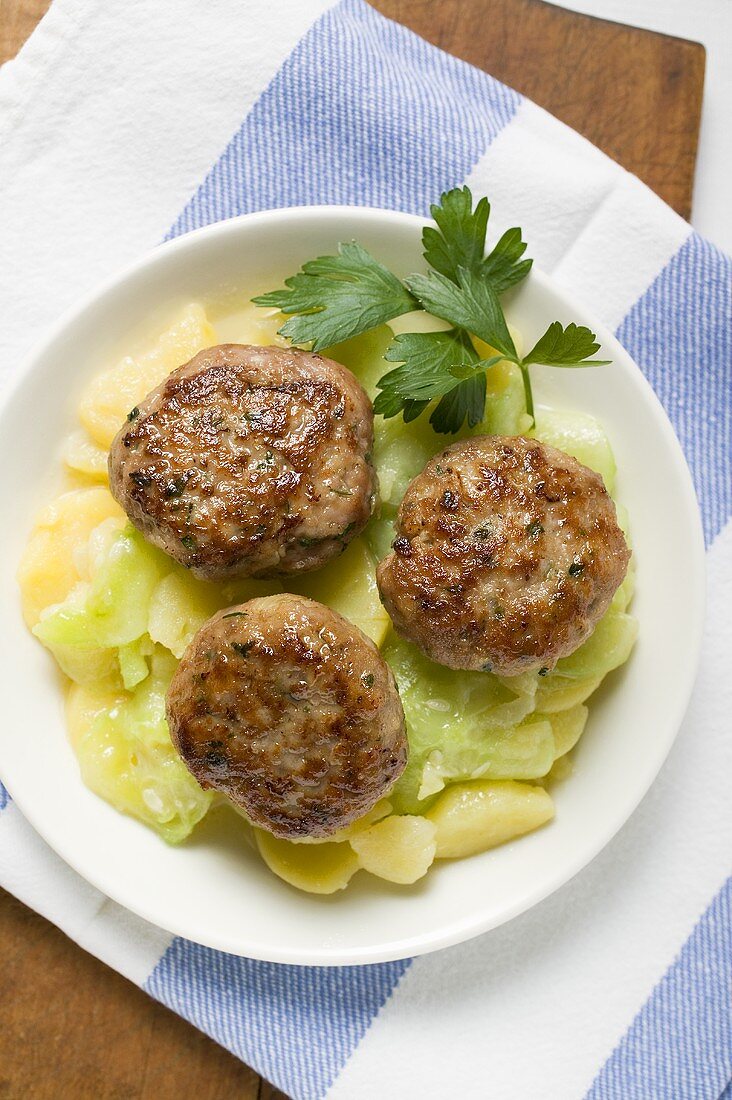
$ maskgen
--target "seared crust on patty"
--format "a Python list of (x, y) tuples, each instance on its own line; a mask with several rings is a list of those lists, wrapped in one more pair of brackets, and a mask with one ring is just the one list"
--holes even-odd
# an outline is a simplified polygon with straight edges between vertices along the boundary
[(113, 442), (109, 458), (111, 492), (146, 538), (203, 578), (285, 574), (314, 569), (337, 555), (368, 521), (375, 503), (376, 479), (370, 456), (373, 440), (373, 415), (369, 398), (353, 375), (344, 366), (318, 355), (294, 349), (227, 344), (206, 349), (173, 373), (133, 411)]
[(255, 599), (217, 614), (202, 627), (187, 649), (167, 691), (167, 714), (172, 740), (184, 762), (202, 786), (217, 789), (244, 810), (252, 822), (280, 837), (328, 837), (366, 813), (390, 788), (405, 768), (407, 753), (404, 713), (392, 674), (373, 643), (358, 628), (324, 605), (300, 596), (284, 594)]
[(454, 668), (491, 670), (508, 677), (529, 670), (552, 669), (558, 659), (574, 651), (590, 634), (625, 575), (630, 555), (612, 502), (599, 475), (557, 449), (525, 437), (482, 436), (457, 442), (432, 459), (409, 486), (399, 510), (393, 552), (378, 566), (377, 577), (381, 596), (397, 630), (435, 661)]

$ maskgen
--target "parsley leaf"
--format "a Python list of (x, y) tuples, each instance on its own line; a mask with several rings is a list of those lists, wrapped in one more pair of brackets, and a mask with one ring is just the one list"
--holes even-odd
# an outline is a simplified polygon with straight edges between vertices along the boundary
[(387, 412), (386, 408), (392, 409), (392, 398), (427, 401), (446, 393), (458, 384), (459, 378), (454, 370), (477, 363), (480, 357), (471, 344), (461, 333), (454, 331), (448, 332), (406, 333), (396, 337), (389, 347), (384, 357), (388, 362), (397, 362), (402, 365), (384, 375), (377, 384), (382, 392), (375, 398), (374, 411), (387, 417), (395, 415), (401, 410), (401, 404), (392, 411)]
[(401, 281), (354, 241), (339, 244), (338, 255), (320, 257), (305, 264), (300, 272), (285, 281), (285, 289), (277, 290), (251, 299), (258, 305), (273, 306), (291, 316), (278, 331), (296, 344), (311, 344), (315, 352), (370, 330), (416, 308), (416, 302)]
[(466, 418), (470, 427), (474, 427), (484, 417), (486, 397), (486, 375), (483, 370), (474, 374), (443, 396), (430, 417), (430, 422), (436, 432), (443, 434), (452, 434), (460, 430)]
[(484, 412), (486, 388), (485, 371), (502, 357), (481, 360), (467, 334), (460, 329), (447, 332), (406, 333), (396, 337), (385, 354), (385, 360), (401, 363), (398, 367), (384, 375), (377, 384), (381, 391), (374, 401), (374, 411), (388, 419), (402, 412), (406, 423), (418, 416), (435, 397), (442, 397), (429, 419), (437, 432), (457, 432), (467, 417), (471, 427), (481, 420)]
[(430, 402), (426, 400), (417, 401), (409, 399), (403, 399), (403, 408), (402, 413), (404, 422), (408, 423), (419, 417), (423, 411), (427, 408)]
[(458, 269), (479, 270), (483, 262), (487, 224), (491, 207), (486, 198), (481, 198), (473, 211), (472, 206), (472, 195), (468, 187), (454, 189), (442, 195), (439, 205), (432, 205), (429, 210), (438, 227), (425, 226), (422, 235), (424, 257), (433, 269), (454, 282), (458, 282)]
[(528, 354), (523, 359), (524, 366), (533, 363), (557, 367), (609, 365), (610, 361), (588, 358), (601, 348), (594, 333), (588, 328), (571, 323), (565, 328), (558, 322), (553, 322)]
[(488, 281), (462, 268), (458, 271), (459, 286), (439, 273), (431, 272), (426, 275), (411, 275), (406, 281), (408, 287), (427, 311), (477, 336), (512, 361), (517, 362), (518, 356), (497, 296)]
[(515, 228), (507, 230), (489, 254), (485, 256), (486, 231), (491, 207), (485, 198), (480, 199), (473, 210), (471, 193), (468, 187), (454, 189), (441, 196), (440, 204), (431, 206), (430, 211), (437, 227), (424, 227), (422, 238), (425, 258), (432, 269), (455, 283), (460, 283), (459, 273), (461, 269), (486, 278), (498, 295), (524, 279), (532, 266), (532, 260), (520, 260), (528, 246), (523, 242), (520, 229)]
[(512, 228), (506, 231), (483, 262), (479, 273), (490, 282), (495, 294), (501, 294), (524, 279), (528, 274), (533, 262), (531, 259), (521, 260), (527, 246), (523, 240), (520, 228)]
[[(429, 420), (436, 432), (457, 432), (466, 421), (472, 428), (483, 419), (487, 388), (486, 371), (503, 358), (517, 365), (521, 371), (527, 412), (534, 418), (530, 363), (560, 367), (602, 365), (609, 361), (590, 358), (600, 349), (594, 334), (584, 326), (553, 322), (524, 359), (519, 356), (507, 324), (499, 296), (526, 277), (533, 261), (524, 258), (526, 247), (520, 228), (509, 228), (486, 256), (485, 252), (490, 206), (484, 197), (474, 206), (470, 188), (464, 187), (445, 192), (431, 210), (436, 225), (424, 227), (422, 238), (424, 256), (432, 270), (400, 280), (356, 242), (340, 243), (337, 255), (323, 256), (304, 264), (301, 271), (286, 280), (284, 288), (253, 298), (256, 304), (274, 307), (289, 315), (279, 332), (296, 344), (310, 345), (316, 352), (364, 333), (420, 307), (452, 325), (449, 332), (405, 333), (395, 338), (384, 358), (399, 365), (380, 378), (374, 410), (386, 418), (402, 415), (406, 423), (418, 417), (436, 400)], [(496, 351), (496, 355), (482, 361), (472, 342), (474, 336)]]

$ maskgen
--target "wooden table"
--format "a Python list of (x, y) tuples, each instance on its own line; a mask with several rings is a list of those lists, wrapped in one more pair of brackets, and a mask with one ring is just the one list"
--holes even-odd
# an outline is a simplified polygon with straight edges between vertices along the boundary
[[(450, 52), (492, 73), (556, 114), (644, 180), (683, 216), (690, 212), (704, 73), (704, 49), (699, 45), (574, 14), (534, 0), (375, 0), (374, 6)], [(0, 1099), (176, 1100), (187, 1094), (202, 1100), (275, 1100), (283, 1095), (202, 1034), (67, 939), (59, 930), (0, 890), (0, 956), (3, 960), (3, 1021), (0, 1030)], [(49, 0), (0, 0), (0, 62), (14, 55), (44, 13)]]

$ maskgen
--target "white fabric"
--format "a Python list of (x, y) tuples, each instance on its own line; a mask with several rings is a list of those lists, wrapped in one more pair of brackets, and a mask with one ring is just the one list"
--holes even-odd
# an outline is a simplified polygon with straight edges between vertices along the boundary
[[(714, 597), (701, 674), (689, 717), (661, 777), (625, 829), (578, 879), (528, 914), (477, 941), (415, 961), (329, 1091), (333, 1100), (386, 1097), (488, 1096), (501, 1100), (532, 1096), (559, 1100), (582, 1095), (727, 875), (732, 844), (732, 805), (725, 776), (732, 774), (732, 739), (719, 685), (728, 679), (731, 530), (719, 535), (708, 557)], [(0, 378), (7, 377), (42, 328), (99, 280), (161, 239), (269, 80), (330, 0), (217, 0), (213, 6), (196, 0), (57, 1), (17, 60), (0, 70), (0, 299), (4, 305), (0, 344)], [(542, 265), (614, 327), (689, 235), (689, 227), (608, 159), (526, 101), (474, 168), (467, 182), (492, 196), (494, 230), (520, 223)], [(169, 945), (169, 937), (121, 910), (80, 879), (45, 846), (11, 804), (0, 817), (0, 882), (89, 950), (141, 984)], [(529, 158), (542, 165), (539, 174), (525, 171)]]
[(655, 785), (622, 831), (577, 879), (528, 913), (480, 939), (415, 961), (328, 1094), (330, 1100), (369, 1100), (376, 1096), (421, 1097), (482, 1096), (503, 1100), (531, 1097), (553, 1100), (584, 1096), (603, 1062), (633, 1019), (727, 876), (732, 848), (732, 807), (727, 780), (714, 777), (732, 775), (732, 750), (728, 706), (719, 685), (728, 679), (732, 593), (732, 525), (716, 541), (708, 555), (708, 588), (714, 592), (698, 681), (682, 731)]
[(732, 144), (729, 133), (729, 106), (732, 101), (732, 4), (727, 0), (552, 0), (559, 6), (615, 22), (622, 23), (702, 43), (707, 51), (700, 134), (692, 211), (692, 223), (698, 232), (728, 253), (732, 253), (732, 209), (728, 199), (732, 167)]
[(16, 58), (0, 68), (0, 300), (6, 305), (0, 335), (0, 369), (8, 373), (17, 357), (58, 314), (115, 269), (160, 241), (264, 88), (307, 29), (333, 0), (216, 0), (215, 5), (188, 0), (151, 3), (146, 0), (112, 0), (92, 5), (86, 0), (58, 0)]
[(538, 264), (614, 329), (689, 235), (689, 226), (641, 183), (567, 127), (557, 127), (555, 120), (527, 99), (522, 102), (513, 121), (499, 133), (474, 168), (467, 181), (474, 191), (491, 197), (491, 231), (497, 234), (518, 223), (529, 241)]
[[(0, 298), (4, 306), (0, 338), (0, 383), (8, 379), (44, 328), (98, 282), (160, 240), (270, 79), (314, 20), (331, 5), (332, 0), (278, 0), (276, 14), (269, 0), (216, 0), (216, 11), (196, 0), (152, 4), (139, 0), (89, 5), (88, 0), (58, 0), (15, 59), (0, 68)], [(0, 830), (0, 882), (17, 897), (61, 927), (77, 943), (140, 985), (145, 982), (172, 937), (130, 914), (94, 889), (57, 857), (26, 822), (13, 804), (3, 812)]]

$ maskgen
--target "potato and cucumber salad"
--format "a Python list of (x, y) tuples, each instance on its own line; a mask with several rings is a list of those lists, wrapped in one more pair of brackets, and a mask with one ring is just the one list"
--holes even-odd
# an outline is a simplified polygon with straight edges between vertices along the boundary
[[(166, 693), (180, 661), (198, 630), (220, 610), (288, 592), (326, 605), (373, 640), (394, 677), (406, 724), (408, 758), (396, 782), (364, 815), (329, 836), (282, 837), (232, 813), (231, 828), (246, 829), (267, 867), (296, 888), (325, 895), (343, 889), (359, 870), (401, 885), (416, 882), (439, 860), (469, 856), (518, 837), (547, 823), (554, 815), (551, 787), (571, 774), (571, 754), (586, 725), (589, 700), (607, 674), (627, 660), (636, 636), (636, 622), (628, 612), (633, 590), (632, 564), (588, 640), (551, 667), (505, 676), (438, 663), (396, 630), (379, 596), (375, 570), (394, 542), (397, 511), (410, 483), (446, 444), (425, 419), (375, 419), (373, 453), (381, 503), (359, 535), (319, 568), (285, 577), (205, 579), (176, 561), (134, 527), (108, 489), (107, 454), (117, 432), (146, 396), (176, 368), (216, 342), (219, 335), (202, 305), (191, 302), (146, 352), (125, 358), (93, 379), (81, 397), (78, 428), (69, 439), (63, 454), (68, 489), (40, 512), (18, 573), (27, 625), (54, 656), (66, 679), (66, 711), (69, 736), (85, 783), (99, 796), (158, 832), (166, 842), (181, 843), (212, 808), (228, 805), (212, 786), (201, 786), (172, 743), (166, 716)], [(599, 474), (612, 495), (616, 465), (601, 424), (588, 415), (538, 408), (532, 427), (521, 368), (499, 356), (486, 373), (485, 415), (471, 427), (465, 422), (454, 438), (527, 435), (559, 449)], [(350, 370), (373, 400), (393, 332), (384, 325), (329, 349), (327, 355)], [(220, 321), (223, 336), (260, 346), (285, 344), (276, 332), (283, 319), (276, 310), (250, 307)], [(619, 522), (628, 535), (623, 510), (618, 506)], [(341, 508), (347, 488), (333, 503)]]

